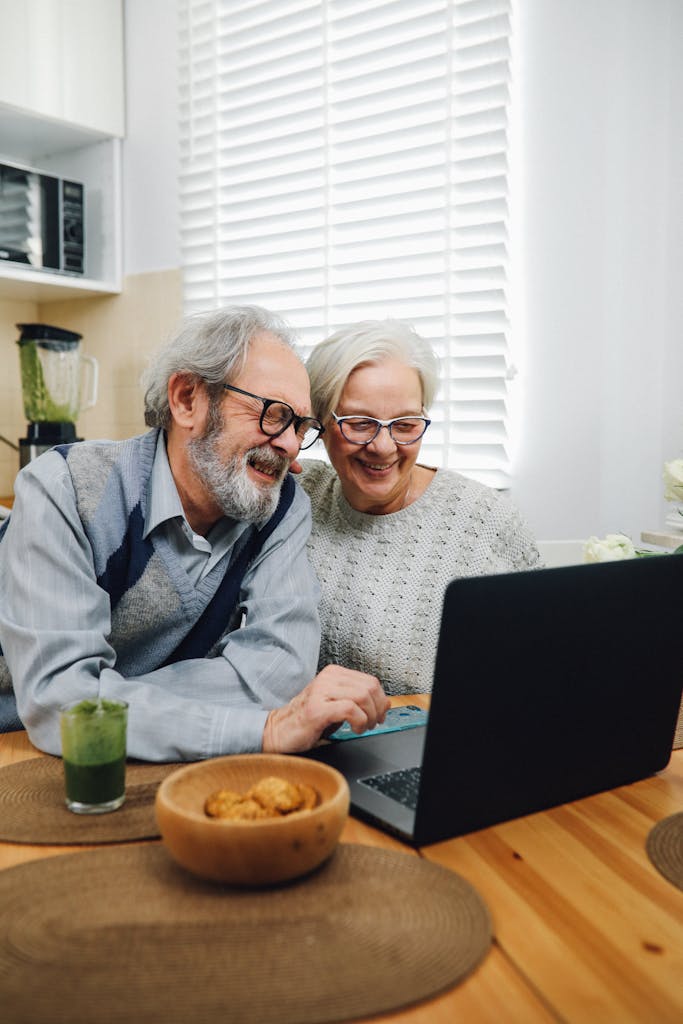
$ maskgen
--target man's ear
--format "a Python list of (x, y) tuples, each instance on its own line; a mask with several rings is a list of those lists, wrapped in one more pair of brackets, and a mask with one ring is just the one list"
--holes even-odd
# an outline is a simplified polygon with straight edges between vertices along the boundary
[(168, 384), (168, 394), (169, 408), (174, 421), (180, 426), (190, 430), (197, 425), (197, 420), (205, 414), (207, 402), (206, 392), (202, 383), (193, 375), (187, 373), (177, 372), (170, 377)]

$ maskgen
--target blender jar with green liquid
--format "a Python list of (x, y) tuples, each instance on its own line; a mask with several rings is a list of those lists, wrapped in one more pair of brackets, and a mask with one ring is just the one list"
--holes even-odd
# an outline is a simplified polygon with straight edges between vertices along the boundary
[[(20, 466), (24, 465), (39, 454), (57, 444), (77, 441), (75, 425), (79, 412), (94, 405), (97, 397), (98, 365), (94, 358), (83, 354), (80, 350), (81, 334), (45, 324), (16, 324), (21, 333), (18, 341), (24, 413), (29, 422), (26, 438), (20, 439)], [(82, 399), (85, 368), (89, 371), (89, 397)]]

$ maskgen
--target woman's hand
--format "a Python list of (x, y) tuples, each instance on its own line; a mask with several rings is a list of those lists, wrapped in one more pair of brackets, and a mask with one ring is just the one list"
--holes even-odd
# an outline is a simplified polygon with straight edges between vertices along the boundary
[(287, 704), (270, 712), (264, 729), (262, 752), (296, 753), (310, 749), (329, 727), (347, 721), (355, 733), (361, 733), (383, 722), (390, 702), (376, 677), (336, 665), (328, 665), (302, 691)]

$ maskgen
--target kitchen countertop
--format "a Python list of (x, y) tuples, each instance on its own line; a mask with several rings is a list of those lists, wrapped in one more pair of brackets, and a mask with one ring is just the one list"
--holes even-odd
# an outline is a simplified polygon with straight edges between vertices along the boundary
[(678, 532), (664, 530), (662, 531), (643, 531), (641, 534), (641, 541), (647, 543), (670, 549), (674, 549), (683, 544), (683, 532)]

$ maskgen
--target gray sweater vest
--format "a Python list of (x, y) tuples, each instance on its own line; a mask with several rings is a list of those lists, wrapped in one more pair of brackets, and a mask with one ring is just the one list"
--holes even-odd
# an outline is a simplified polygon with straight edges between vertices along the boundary
[[(285, 478), (276, 512), (260, 530), (252, 527), (244, 533), (233, 551), (227, 553), (195, 587), (164, 537), (143, 538), (148, 485), (155, 454), (158, 430), (120, 442), (87, 442), (56, 448), (69, 467), (83, 530), (92, 549), (94, 570), (99, 586), (109, 594), (111, 609), (111, 633), (107, 639), (116, 653), (116, 670), (126, 677), (144, 674), (174, 661), (215, 655), (221, 638), (237, 625), (237, 607), (241, 582), (250, 563), (291, 506), (295, 485), (290, 475)], [(9, 674), (4, 658), (0, 657), (0, 689), (9, 686)]]

